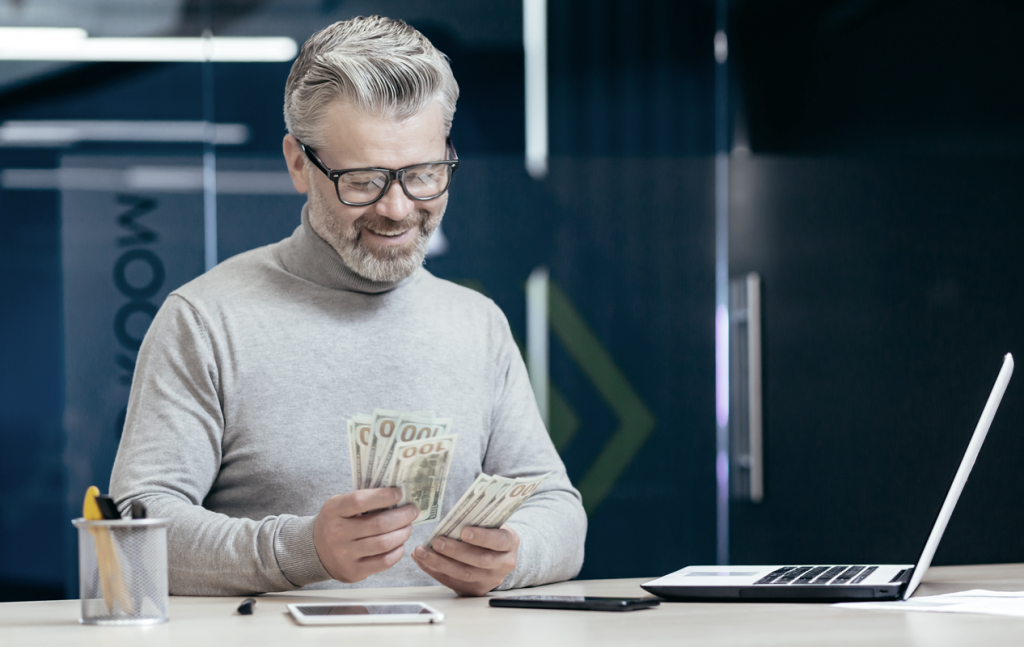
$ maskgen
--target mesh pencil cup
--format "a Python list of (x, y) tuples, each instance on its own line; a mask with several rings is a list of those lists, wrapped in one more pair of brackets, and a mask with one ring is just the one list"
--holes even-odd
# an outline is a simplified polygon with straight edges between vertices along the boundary
[(81, 518), (71, 521), (78, 531), (81, 614), (80, 622), (84, 624), (117, 625), (140, 625), (166, 622), (168, 618), (168, 579), (166, 531), (170, 519), (134, 519), (90, 521)]

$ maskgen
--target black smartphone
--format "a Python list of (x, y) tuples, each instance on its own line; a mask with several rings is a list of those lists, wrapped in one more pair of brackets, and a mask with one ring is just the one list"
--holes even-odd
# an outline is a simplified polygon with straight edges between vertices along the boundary
[(651, 608), (659, 605), (659, 599), (651, 597), (639, 598), (622, 598), (578, 596), (526, 595), (494, 598), (490, 599), (490, 606), (497, 607), (584, 610), (615, 611), (628, 611)]

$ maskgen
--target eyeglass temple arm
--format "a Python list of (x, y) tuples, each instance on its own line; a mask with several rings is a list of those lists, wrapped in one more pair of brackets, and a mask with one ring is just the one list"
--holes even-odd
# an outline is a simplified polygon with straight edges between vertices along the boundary
[(323, 164), (323, 163), (310, 148), (299, 140), (296, 140), (308, 159), (320, 170), (329, 177), (331, 170)]

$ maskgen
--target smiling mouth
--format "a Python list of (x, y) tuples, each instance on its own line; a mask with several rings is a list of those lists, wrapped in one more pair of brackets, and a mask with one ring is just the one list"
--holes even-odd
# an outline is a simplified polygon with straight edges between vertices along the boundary
[(415, 233), (417, 226), (413, 226), (404, 230), (398, 231), (392, 230), (378, 231), (371, 227), (367, 227), (363, 230), (366, 235), (363, 238), (366, 243), (372, 246), (389, 247), (405, 247), (413, 243), (416, 238)]
[(372, 233), (379, 236), (387, 237), (391, 238), (392, 237), (397, 237), (405, 234), (408, 230), (399, 231), (395, 232), (379, 232), (371, 229), (367, 229)]

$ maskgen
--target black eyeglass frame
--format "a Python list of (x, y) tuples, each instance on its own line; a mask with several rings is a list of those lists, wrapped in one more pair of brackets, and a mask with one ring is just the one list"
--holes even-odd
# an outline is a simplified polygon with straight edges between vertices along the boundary
[[(336, 195), (341, 203), (348, 206), (358, 207), (371, 205), (382, 199), (387, 193), (393, 181), (398, 180), (406, 196), (415, 201), (427, 201), (435, 199), (447, 192), (459, 164), (459, 160), (451, 138), (446, 137), (446, 146), (450, 159), (439, 161), (419, 163), (398, 169), (392, 169), (373, 167), (354, 168), (337, 170), (327, 167), (319, 158), (313, 149), (296, 139), (301, 148), (309, 160), (331, 180), (336, 190)], [(383, 173), (387, 176), (387, 180), (379, 195), (371, 201), (356, 203), (342, 199), (338, 185), (338, 180), (343, 174), (351, 172), (364, 172), (374, 171)], [(451, 169), (447, 184), (441, 191), (431, 197), (418, 197), (411, 194), (405, 183), (405, 174), (407, 170), (416, 167), (436, 164), (448, 165)]]

